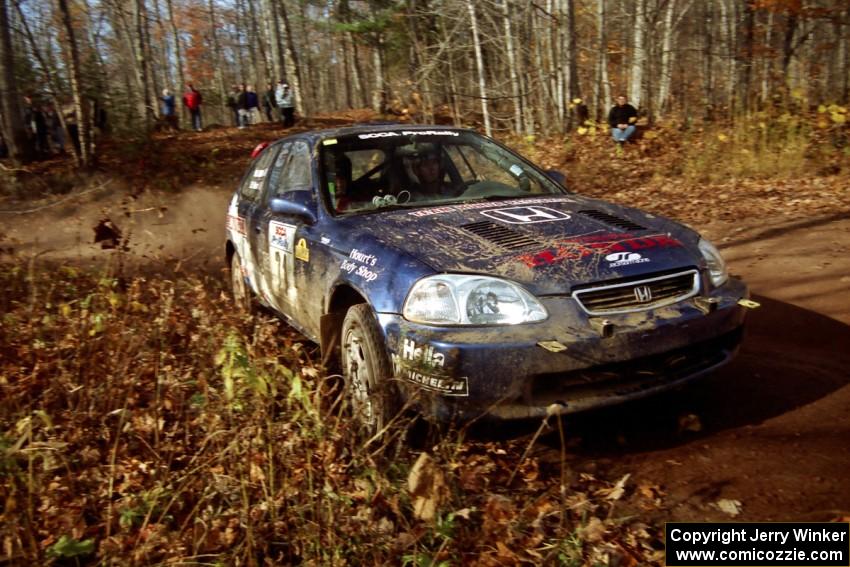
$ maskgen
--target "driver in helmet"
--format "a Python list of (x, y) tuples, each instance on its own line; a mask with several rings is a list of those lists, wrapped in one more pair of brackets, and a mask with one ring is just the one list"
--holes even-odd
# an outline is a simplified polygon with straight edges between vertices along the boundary
[(348, 210), (351, 205), (351, 197), (350, 192), (352, 181), (352, 162), (346, 155), (340, 154), (335, 157), (334, 164), (334, 189), (335, 210), (338, 212), (344, 212)]
[(437, 146), (428, 146), (411, 157), (411, 170), (416, 177), (418, 182), (413, 194), (417, 200), (426, 200), (457, 196), (457, 192), (447, 178), (440, 152)]

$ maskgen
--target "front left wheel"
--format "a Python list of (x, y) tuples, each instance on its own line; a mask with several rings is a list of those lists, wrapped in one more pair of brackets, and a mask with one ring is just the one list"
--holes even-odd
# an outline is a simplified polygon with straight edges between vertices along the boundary
[(371, 308), (366, 304), (359, 304), (350, 307), (343, 322), (341, 337), (342, 343), (341, 361), (347, 397), (354, 417), (360, 427), (370, 436), (374, 435), (382, 431), (398, 413), (400, 406), (397, 389), (392, 382), (393, 372), (381, 332)]

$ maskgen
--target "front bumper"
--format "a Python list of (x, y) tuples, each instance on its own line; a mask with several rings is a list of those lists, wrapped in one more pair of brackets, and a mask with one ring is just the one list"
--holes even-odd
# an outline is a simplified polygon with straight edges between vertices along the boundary
[(723, 286), (707, 294), (668, 306), (635, 313), (590, 317), (569, 297), (541, 297), (550, 317), (544, 322), (512, 326), (490, 327), (435, 327), (412, 323), (395, 314), (377, 315), (385, 334), (399, 387), (406, 397), (415, 399), (422, 412), (439, 420), (466, 419), (488, 416), (510, 420), (576, 412), (642, 397), (685, 383), (730, 361), (740, 343), (745, 309), (737, 302), (747, 296), (747, 288), (741, 280), (731, 279)]

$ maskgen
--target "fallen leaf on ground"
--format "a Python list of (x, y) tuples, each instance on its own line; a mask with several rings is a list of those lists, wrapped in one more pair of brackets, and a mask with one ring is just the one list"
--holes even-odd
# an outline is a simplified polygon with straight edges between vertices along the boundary
[(734, 517), (740, 514), (742, 505), (740, 501), (736, 500), (728, 499), (722, 499), (716, 502), (716, 504), (719, 509), (730, 516)]
[(413, 498), (414, 515), (418, 518), (424, 520), (430, 520), (434, 518), (446, 489), (445, 479), (442, 471), (427, 453), (422, 453), (410, 471), (408, 478), (408, 488)]

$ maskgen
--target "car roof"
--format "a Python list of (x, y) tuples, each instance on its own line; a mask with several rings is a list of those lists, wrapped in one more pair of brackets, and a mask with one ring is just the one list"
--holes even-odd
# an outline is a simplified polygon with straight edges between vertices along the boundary
[(437, 125), (407, 124), (395, 122), (375, 122), (371, 123), (356, 124), (335, 128), (315, 130), (294, 134), (281, 139), (310, 138), (312, 141), (358, 134), (377, 132), (400, 131), (426, 131), (431, 130), (467, 132), (478, 134), (474, 130), (450, 126)]

